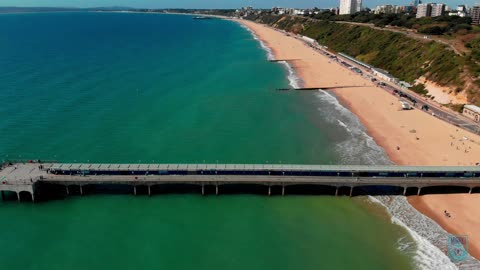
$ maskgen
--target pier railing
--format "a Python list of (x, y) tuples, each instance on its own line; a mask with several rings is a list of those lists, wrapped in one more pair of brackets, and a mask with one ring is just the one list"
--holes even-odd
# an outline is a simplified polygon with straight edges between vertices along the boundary
[(339, 195), (362, 195), (383, 194), (414, 195), (455, 192), (470, 193), (480, 193), (480, 166), (434, 166), (368, 166), (334, 165), (240, 164), (126, 164), (74, 163), (16, 163), (0, 171), (0, 190), (17, 192), (18, 199), (21, 192), (28, 192), (34, 197), (37, 189), (51, 187), (68, 195), (76, 190), (82, 195), (85, 188), (97, 186), (125, 186), (131, 188), (136, 195), (138, 190), (148, 190), (149, 196), (156, 189), (171, 186), (193, 186), (201, 189), (201, 194), (209, 194), (208, 189), (214, 188), (216, 194), (220, 194), (219, 190), (249, 186), (255, 189), (266, 189), (265, 194), (283, 194), (293, 192), (300, 187), (304, 193)]

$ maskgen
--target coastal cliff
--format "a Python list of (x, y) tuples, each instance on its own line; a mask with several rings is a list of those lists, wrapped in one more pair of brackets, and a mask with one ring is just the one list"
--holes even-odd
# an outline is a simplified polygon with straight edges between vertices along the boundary
[[(272, 26), (276, 28), (303, 35), (316, 39), (320, 44), (328, 46), (331, 51), (343, 52), (376, 67), (387, 70), (393, 75), (412, 84), (418, 80), (427, 81), (442, 87), (449, 95), (463, 97), (466, 102), (480, 105), (480, 91), (479, 82), (474, 74), (478, 67), (469, 54), (458, 55), (446, 45), (428, 39), (422, 40), (414, 39), (405, 34), (375, 29), (367, 26), (347, 24), (315, 19), (282, 15), (273, 15), (264, 14), (260, 15), (250, 15), (247, 19)], [(413, 89), (422, 94), (429, 94), (423, 89), (424, 85), (420, 84)]]

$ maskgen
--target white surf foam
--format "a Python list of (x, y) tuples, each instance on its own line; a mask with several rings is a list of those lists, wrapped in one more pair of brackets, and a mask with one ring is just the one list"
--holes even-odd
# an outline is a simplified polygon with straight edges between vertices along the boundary
[(253, 35), (255, 40), (257, 40), (260, 44), (261, 48), (265, 51), (266, 51), (267, 55), (267, 59), (270, 60), (274, 60), (275, 58), (271, 49), (267, 46), (266, 46), (264, 42), (262, 41), (252, 32), (252, 36)]
[(351, 131), (345, 123), (338, 119), (337, 120), (338, 124), (343, 127), (349, 132)]
[(320, 90), (317, 95), (319, 101), (319, 111), (327, 121), (346, 129), (346, 133), (342, 134), (343, 139), (335, 145), (336, 151), (341, 160), (341, 164), (374, 164), (378, 165), (383, 164), (392, 164), (384, 150), (376, 144), (372, 137), (367, 134), (365, 129), (357, 117), (345, 107), (339, 103), (335, 96), (326, 91)]
[(296, 75), (295, 71), (289, 63), (285, 61), (281, 61), (280, 63), (284, 65), (288, 73), (287, 77), (289, 81), (289, 85), (293, 88), (299, 88), (303, 85), (303, 81)]
[(248, 31), (253, 37), (260, 45), (262, 49), (266, 52), (268, 61), (269, 60), (273, 60), (275, 59), (272, 51), (268, 46), (266, 46), (264, 42), (258, 38), (258, 37), (251, 29), (244, 25), (240, 23), (239, 24), (240, 26)]
[(391, 222), (404, 228), (409, 234), (417, 247), (412, 247), (409, 243), (408, 239), (400, 239), (399, 249), (406, 254), (412, 256), (414, 260), (417, 269), (434, 270), (467, 269), (480, 269), (480, 262), (473, 257), (469, 257), (465, 260), (460, 262), (452, 262), (446, 254), (447, 246), (448, 233), (432, 220), (419, 212), (407, 202), (406, 196), (377, 196), (375, 197), (369, 196), (370, 201), (381, 205), (386, 208), (391, 217)]
[[(282, 64), (283, 64), (288, 74), (287, 73), (287, 78), (289, 82), (289, 85), (293, 88), (300, 88), (303, 83), (301, 79), (296, 75), (295, 71), (289, 63), (285, 61), (278, 62)], [(262, 49), (266, 52), (267, 58), (269, 60), (274, 60), (275, 58), (273, 53), (271, 49), (261, 40), (258, 37), (251, 29), (246, 26), (242, 24), (240, 24), (241, 27), (247, 30), (260, 45)]]
[[(390, 214), (392, 223), (402, 227), (407, 231), (410, 237), (403, 237), (397, 240), (398, 249), (405, 254), (413, 258), (416, 269), (448, 270), (453, 269), (480, 269), (480, 265), (478, 261), (470, 257), (468, 260), (456, 263), (451, 262), (447, 254), (438, 247), (444, 246), (446, 250), (446, 242), (449, 234), (433, 221), (420, 213), (410, 205), (404, 196), (378, 196), (376, 197), (370, 197), (371, 200), (384, 206)], [(317, 95), (320, 101), (318, 110), (323, 116), (328, 121), (347, 131), (336, 145), (336, 148), (343, 164), (392, 164), (384, 150), (376, 144), (372, 137), (367, 134), (365, 129), (357, 117), (345, 107), (341, 105), (335, 96), (326, 91), (320, 90)]]

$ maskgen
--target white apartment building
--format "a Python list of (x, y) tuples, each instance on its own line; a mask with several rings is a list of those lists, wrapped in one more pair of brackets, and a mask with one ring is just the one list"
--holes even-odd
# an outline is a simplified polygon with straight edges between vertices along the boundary
[(456, 9), (455, 10), (451, 10), (448, 14), (450, 16), (455, 16), (464, 17), (468, 16), (467, 10), (465, 5), (458, 5)]
[(429, 17), (434, 17), (441, 16), (445, 10), (445, 4), (430, 3), (427, 3), (423, 4), (418, 4), (417, 9), (416, 18)]
[(353, 14), (357, 12), (361, 11), (362, 5), (362, 0), (340, 0), (340, 9), (339, 13), (340, 15), (349, 14)]
[(480, 23), (480, 6), (474, 6), (471, 10), (472, 24), (479, 25)]
[(432, 8), (430, 4), (418, 4), (417, 9), (416, 18), (429, 17), (431, 16), (431, 10)]
[(440, 4), (432, 3), (431, 6), (432, 6), (431, 17), (437, 17), (442, 15), (445, 10), (445, 4)]
[(374, 11), (375, 14), (397, 14), (402, 12), (403, 8), (402, 6), (392, 5), (380, 5), (375, 8)]

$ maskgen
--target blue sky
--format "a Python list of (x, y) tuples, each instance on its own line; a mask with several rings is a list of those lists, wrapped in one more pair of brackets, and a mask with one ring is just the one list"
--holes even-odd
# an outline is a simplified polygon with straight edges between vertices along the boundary
[[(177, 7), (182, 8), (234, 8), (249, 5), (256, 7), (267, 8), (274, 6), (303, 7), (333, 7), (338, 6), (338, 0), (0, 0), (0, 6), (51, 6), (74, 7), (87, 7), (110, 6), (121, 6), (153, 8), (173, 8)], [(364, 0), (364, 5), (371, 7), (381, 4), (394, 4), (405, 5), (409, 4), (411, 0)], [(445, 0), (429, 1), (424, 2), (446, 3), (450, 6), (455, 6), (459, 4), (464, 4), (473, 5), (476, 0)]]

